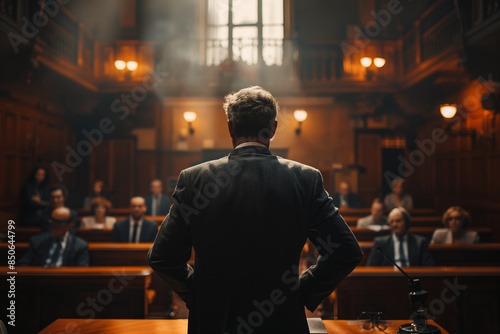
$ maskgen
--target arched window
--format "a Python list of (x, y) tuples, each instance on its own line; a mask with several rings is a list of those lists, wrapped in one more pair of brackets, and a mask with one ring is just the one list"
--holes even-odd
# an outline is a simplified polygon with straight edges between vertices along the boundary
[(206, 0), (206, 38), (205, 61), (207, 66), (216, 66), (228, 60), (249, 65), (259, 64), (274, 65), (281, 65), (283, 60), (283, 41), (285, 34), (284, 16), (285, 18), (284, 0)]

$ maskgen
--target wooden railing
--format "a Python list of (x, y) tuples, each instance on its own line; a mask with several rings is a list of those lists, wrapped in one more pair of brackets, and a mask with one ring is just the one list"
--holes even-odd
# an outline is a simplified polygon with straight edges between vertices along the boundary
[[(349, 40), (308, 41), (297, 39), (251, 40), (235, 40), (231, 46), (227, 40), (181, 39), (159, 42), (153, 41), (123, 40), (112, 42), (96, 42), (92, 36), (68, 9), (60, 5), (57, 14), (48, 18), (48, 22), (39, 28), (38, 35), (32, 42), (40, 48), (34, 52), (42, 53), (42, 59), (55, 70), (97, 90), (99, 86), (106, 90), (122, 90), (124, 85), (136, 86), (152, 71), (161, 71), (168, 74), (163, 83), (175, 88), (184, 89), (201, 82), (208, 82), (212, 85), (236, 80), (256, 82), (264, 82), (268, 85), (287, 85), (324, 91), (350, 91), (385, 88), (396, 90), (399, 83), (408, 81), (410, 74), (417, 80), (422, 79), (421, 68), (429, 73), (438, 69), (429, 67), (429, 62), (439, 65), (439, 61), (449, 62), (449, 53), (454, 54), (457, 61), (460, 57), (454, 48), (460, 48), (462, 41), (461, 20), (465, 29), (472, 29), (500, 13), (500, 0), (475, 0), (470, 4), (461, 4), (462, 8), (456, 8), (453, 0), (439, 0), (418, 18), (411, 29), (400, 40), (371, 40), (362, 47)], [(0, 13), (18, 20), (22, 14), (31, 19), (40, 6), (30, 6), (26, 13), (18, 13), (19, 7), (15, 1), (0, 0)], [(114, 68), (114, 62), (125, 49), (132, 59), (140, 62), (138, 69), (126, 76)], [(362, 67), (359, 60), (364, 56), (383, 56), (387, 61), (384, 67), (368, 69)], [(345, 45), (349, 45), (356, 51), (345, 53)], [(179, 85), (180, 81), (188, 85)]]
[(419, 68), (419, 65), (428, 60), (441, 54), (448, 48), (453, 46), (460, 38), (460, 27), (457, 10), (455, 8), (453, 1), (447, 0), (442, 0), (437, 2), (426, 11), (421, 16), (415, 23), (414, 27), (403, 37), (403, 55), (404, 75), (408, 74)]

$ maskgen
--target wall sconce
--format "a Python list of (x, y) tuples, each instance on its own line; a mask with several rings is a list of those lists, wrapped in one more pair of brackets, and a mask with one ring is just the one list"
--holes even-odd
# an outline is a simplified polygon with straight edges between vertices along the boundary
[[(450, 122), (445, 129), (446, 132), (451, 136), (470, 136), (474, 144), (475, 144), (477, 135), (476, 130), (472, 129), (462, 129), (456, 132), (452, 132), (451, 127), (452, 127), (452, 123)], [(440, 112), (444, 119), (451, 119), (455, 116), (457, 112), (457, 108), (456, 104), (443, 104), (441, 105), (440, 106)]]
[(126, 73), (127, 78), (130, 78), (130, 73), (138, 68), (138, 62), (134, 61), (129, 61), (125, 62), (124, 60), (116, 60), (114, 63), (116, 69), (120, 70), (121, 71), (125, 69), (125, 67), (128, 71)]
[(371, 66), (372, 62), (375, 67), (380, 68), (384, 66), (386, 62), (385, 58), (380, 57), (376, 57), (372, 59), (371, 57), (364, 57), (360, 59), (360, 61), (363, 67), (367, 68)]
[(197, 115), (195, 112), (191, 111), (185, 111), (183, 115), (184, 119), (188, 122), (189, 133), (192, 134), (194, 133), (194, 130), (192, 126), (192, 122), (197, 119)]
[(382, 67), (384, 66), (386, 62), (385, 58), (380, 57), (376, 57), (372, 59), (371, 57), (364, 57), (360, 59), (361, 64), (366, 70), (366, 76), (368, 80), (371, 80), (373, 76), (373, 71), (368, 68), (373, 64), (377, 69)]
[(301, 131), (302, 122), (307, 118), (307, 112), (304, 110), (295, 110), (294, 113), (294, 117), (298, 122), (298, 126), (295, 131), (296, 133), (296, 135), (300, 135)]
[(453, 118), (456, 114), (457, 110), (457, 106), (454, 104), (444, 104), (440, 105), (440, 112), (443, 117), (447, 119)]

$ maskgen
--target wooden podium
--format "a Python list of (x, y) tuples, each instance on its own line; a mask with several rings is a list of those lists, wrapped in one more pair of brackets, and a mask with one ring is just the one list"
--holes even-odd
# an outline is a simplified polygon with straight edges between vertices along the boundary
[[(41, 334), (58, 333), (67, 333), (65, 332), (84, 334), (94, 333), (107, 334), (113, 334), (117, 333), (124, 334), (137, 334), (141, 333), (158, 334), (162, 334), (166, 333), (173, 334), (187, 334), (188, 319), (166, 320), (147, 320), (125, 319), (95, 319), (91, 320), (85, 319), (58, 319), (39, 333)], [(329, 334), (330, 333), (341, 334), (350, 334), (367, 333), (370, 331), (363, 331), (359, 325), (350, 325), (348, 320), (322, 320)], [(388, 320), (393, 324), (386, 328), (384, 333), (389, 334), (394, 334), (402, 324), (412, 322), (409, 320)], [(440, 328), (442, 334), (448, 334), (448, 332), (432, 321), (428, 322)]]

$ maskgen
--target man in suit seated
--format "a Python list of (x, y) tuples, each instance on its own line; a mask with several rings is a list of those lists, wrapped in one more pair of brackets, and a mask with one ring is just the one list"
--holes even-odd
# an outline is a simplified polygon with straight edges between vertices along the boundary
[(52, 211), (49, 221), (50, 231), (35, 236), (31, 238), (29, 247), (27, 251), (18, 263), (21, 266), (41, 266), (50, 267), (73, 266), (89, 266), (89, 260), (88, 244), (82, 239), (69, 232), (73, 225), (71, 219), (71, 213), (69, 209), (64, 207), (58, 207)]
[(371, 215), (358, 219), (357, 223), (357, 227), (364, 228), (368, 228), (371, 226), (378, 226), (382, 228), (387, 227), (388, 229), (389, 225), (386, 216), (384, 216), (384, 206), (380, 199), (375, 199), (372, 204), (371, 209)]
[(151, 194), (145, 198), (147, 210), (145, 215), (152, 216), (165, 216), (169, 213), (170, 202), (168, 197), (162, 193), (162, 180), (156, 179), (151, 181), (150, 188)]
[(143, 197), (133, 197), (130, 202), (131, 215), (127, 218), (116, 222), (113, 227), (112, 234), (112, 242), (131, 242), (135, 243), (140, 242), (154, 242), (158, 229), (158, 224), (153, 221), (145, 219), (144, 216), (146, 209), (145, 201)]
[(374, 239), (374, 244), (367, 262), (367, 266), (390, 266), (392, 265), (383, 255), (376, 251), (378, 247), (397, 263), (400, 267), (419, 266), (434, 266), (435, 262), (431, 254), (428, 249), (429, 241), (427, 238), (417, 235), (408, 232), (411, 222), (409, 212), (405, 209), (400, 207), (392, 210), (389, 214), (389, 222), (392, 234), (385, 236), (381, 236)]
[(350, 185), (346, 182), (341, 182), (339, 186), (339, 192), (334, 195), (333, 200), (333, 204), (338, 208), (361, 208), (361, 204), (358, 196), (350, 191)]
[[(68, 191), (64, 185), (60, 184), (56, 184), (49, 187), (49, 207), (45, 209), (42, 213), (40, 217), (40, 221), (39, 225), (42, 227), (42, 231), (46, 232), (50, 230), (49, 221), (52, 213), (55, 209), (65, 207), (65, 203), (68, 197)], [(69, 208), (70, 214), (69, 220), (72, 224), (70, 231), (70, 233), (76, 234), (76, 230), (78, 226), (78, 215), (76, 211)]]
[[(172, 198), (173, 204), (148, 255), (150, 265), (186, 303), (189, 310), (188, 333), (309, 333), (304, 306), (313, 311), (357, 265), (362, 260), (362, 252), (355, 238), (324, 188), (321, 174), (318, 170), (309, 166), (273, 155), (269, 149), (270, 141), (276, 132), (278, 107), (277, 100), (267, 91), (255, 86), (227, 95), (225, 106), (229, 131), (234, 149), (228, 156), (191, 167), (181, 172)], [(311, 266), (299, 277), (299, 263), (301, 251), (308, 237), (320, 253), (315, 264)], [(196, 253), (195, 268), (188, 264), (193, 246)]]

